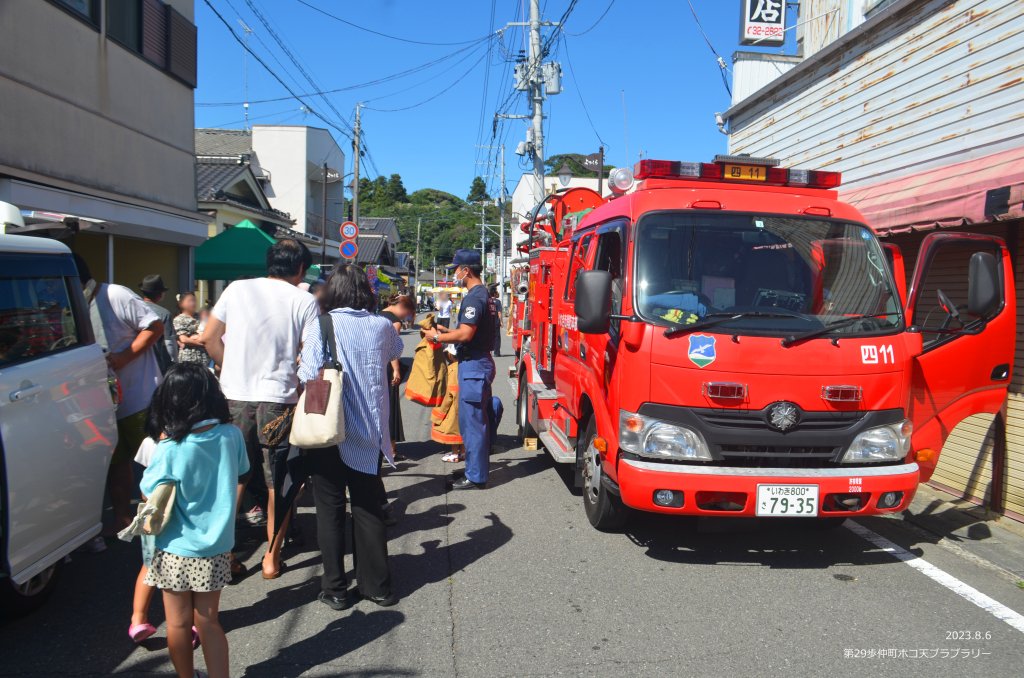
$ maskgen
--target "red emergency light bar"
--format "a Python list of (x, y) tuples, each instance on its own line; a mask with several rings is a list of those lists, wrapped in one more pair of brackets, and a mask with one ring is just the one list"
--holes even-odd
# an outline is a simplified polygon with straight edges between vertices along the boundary
[(756, 161), (744, 162), (742, 158), (736, 158), (735, 162), (702, 163), (645, 159), (637, 163), (634, 170), (636, 181), (652, 178), (734, 182), (827, 189), (836, 188), (841, 184), (841, 173), (837, 172), (783, 168), (767, 166)]

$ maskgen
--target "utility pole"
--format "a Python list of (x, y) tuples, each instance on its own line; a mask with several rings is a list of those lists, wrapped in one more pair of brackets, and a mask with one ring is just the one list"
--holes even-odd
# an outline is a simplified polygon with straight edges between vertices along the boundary
[(530, 73), (530, 94), (532, 106), (533, 158), (533, 170), (535, 185), (535, 203), (539, 203), (544, 197), (544, 150), (543, 127), (543, 108), (544, 88), (542, 68), (543, 57), (541, 43), (541, 19), (540, 0), (530, 0), (530, 36), (529, 51)]
[(414, 291), (414, 295), (418, 294), (418, 272), (421, 266), (420, 257), (420, 238), (422, 221), (422, 217), (419, 217), (417, 224), (416, 251), (414, 266), (413, 284)]
[(356, 103), (353, 144), (354, 150), (354, 168), (352, 210), (352, 221), (358, 225), (359, 209), (360, 156), (361, 156), (361, 144), (360, 140), (361, 128), (361, 103)]
[(486, 203), (481, 201), (481, 246), (482, 266), (486, 269), (486, 230), (485, 209)]
[(322, 234), (321, 257), (320, 263), (322, 268), (326, 263), (327, 224), (327, 190), (328, 167), (325, 160), (322, 167)]
[(497, 281), (499, 284), (499, 296), (504, 304), (504, 286), (506, 265), (505, 256), (505, 235), (504, 230), (505, 224), (504, 215), (506, 198), (505, 191), (505, 161), (504, 154), (505, 148), (503, 143), (500, 147), (500, 177), (499, 198), (498, 202), (499, 210), (499, 250), (496, 259), (498, 267)]

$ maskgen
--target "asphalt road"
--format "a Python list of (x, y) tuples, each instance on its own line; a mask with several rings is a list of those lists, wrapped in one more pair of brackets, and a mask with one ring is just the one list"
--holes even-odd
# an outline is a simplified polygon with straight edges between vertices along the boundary
[[(402, 520), (390, 533), (391, 564), (400, 604), (387, 610), (366, 602), (339, 614), (316, 602), (321, 564), (315, 542), (315, 517), (306, 500), (298, 519), (307, 543), (286, 548), (287, 572), (278, 581), (264, 582), (257, 574), (224, 591), (222, 621), (228, 631), (234, 676), (522, 676), (537, 675), (928, 676), (1019, 676), (1024, 655), (1024, 633), (996, 616), (1024, 612), (1024, 595), (1011, 576), (936, 544), (938, 538), (897, 519), (866, 519), (857, 524), (872, 531), (863, 535), (845, 527), (825, 532), (783, 521), (779, 526), (641, 517), (621, 534), (602, 534), (591, 529), (567, 477), (545, 454), (515, 449), (494, 456), (491, 487), (485, 491), (445, 493), (444, 477), (452, 468), (441, 462), (436, 444), (409, 442), (399, 450), (409, 459), (385, 478)], [(163, 632), (136, 649), (127, 637), (132, 585), (139, 563), (138, 546), (112, 542), (105, 554), (75, 554), (50, 602), (35, 615), (0, 626), (0, 676), (171, 676)], [(510, 359), (499, 358), (495, 393), (506, 400), (501, 443), (513, 448), (514, 411), (505, 378)], [(406, 401), (403, 415), (408, 438), (428, 440), (428, 410)], [(911, 566), (864, 536), (879, 535), (908, 550)], [(254, 568), (260, 555), (257, 530), (245, 535), (240, 546)], [(963, 597), (977, 591), (999, 602), (985, 609)], [(950, 581), (921, 566), (922, 559), (955, 580)], [(153, 605), (153, 623), (162, 622), (159, 601)], [(405, 336), (409, 357), (417, 337)]]

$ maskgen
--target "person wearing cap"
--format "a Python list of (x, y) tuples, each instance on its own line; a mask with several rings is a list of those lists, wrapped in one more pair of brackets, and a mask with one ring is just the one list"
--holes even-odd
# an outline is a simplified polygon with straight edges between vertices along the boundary
[(143, 299), (148, 307), (157, 315), (164, 327), (163, 339), (154, 345), (154, 350), (161, 373), (165, 373), (177, 359), (178, 346), (177, 335), (173, 325), (170, 311), (163, 307), (160, 303), (168, 289), (159, 274), (152, 274), (144, 277), (139, 287)]
[(491, 387), (495, 374), (495, 366), (491, 353), (494, 341), (495, 311), (493, 300), (481, 279), (482, 265), (480, 251), (459, 248), (455, 254), (451, 267), (456, 285), (467, 288), (459, 313), (457, 328), (443, 332), (436, 328), (431, 338), (436, 343), (453, 343), (458, 345), (458, 382), (459, 392), (458, 413), (459, 427), (465, 448), (466, 462), (464, 475), (452, 483), (452, 490), (485, 489), (488, 480), (491, 439), (492, 400)]

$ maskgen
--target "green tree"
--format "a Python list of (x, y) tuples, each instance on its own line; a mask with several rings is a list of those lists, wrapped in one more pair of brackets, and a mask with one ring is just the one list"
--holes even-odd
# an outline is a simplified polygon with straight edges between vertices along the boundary
[(472, 203), (476, 203), (490, 200), (485, 182), (482, 177), (477, 176), (472, 181), (469, 193), (465, 202)]
[(401, 176), (397, 173), (393, 173), (388, 180), (387, 185), (387, 198), (392, 204), (397, 203), (405, 203), (409, 201), (408, 195), (403, 183)]

